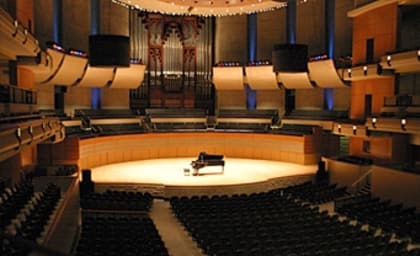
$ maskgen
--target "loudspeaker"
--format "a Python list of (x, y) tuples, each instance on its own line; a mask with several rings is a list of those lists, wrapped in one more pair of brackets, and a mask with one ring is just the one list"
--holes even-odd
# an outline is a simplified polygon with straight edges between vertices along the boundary
[(90, 66), (94, 66), (105, 67), (110, 66), (129, 67), (130, 63), (130, 38), (126, 36), (114, 35), (89, 35), (89, 53), (88, 58)]
[(86, 169), (82, 170), (82, 182), (89, 182), (93, 181), (91, 179), (91, 170), (89, 169)]
[(275, 44), (272, 54), (273, 72), (307, 72), (308, 52), (308, 46), (301, 44)]

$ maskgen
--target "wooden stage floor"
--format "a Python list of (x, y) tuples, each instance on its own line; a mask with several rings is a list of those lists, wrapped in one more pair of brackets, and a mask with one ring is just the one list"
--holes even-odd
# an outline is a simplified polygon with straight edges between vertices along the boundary
[(303, 165), (284, 162), (235, 158), (225, 158), (225, 163), (224, 174), (221, 173), (222, 167), (217, 166), (206, 167), (199, 170), (200, 176), (184, 176), (184, 168), (189, 168), (192, 174), (192, 169), (190, 165), (191, 161), (195, 160), (195, 156), (190, 158), (175, 158), (134, 161), (113, 164), (92, 168), (92, 179), (95, 183), (130, 184), (157, 184), (165, 186), (207, 186), (236, 185), (258, 183), (278, 178), (285, 177), (316, 174), (317, 165)]

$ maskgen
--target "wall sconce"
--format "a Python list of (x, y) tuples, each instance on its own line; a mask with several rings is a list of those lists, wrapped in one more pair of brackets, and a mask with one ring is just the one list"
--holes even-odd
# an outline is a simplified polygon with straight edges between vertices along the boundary
[(376, 124), (377, 120), (374, 116), (374, 118), (372, 118), (372, 125), (375, 129), (376, 128)]
[(406, 124), (407, 122), (405, 118), (401, 119), (401, 128), (402, 130), (406, 130)]
[(367, 66), (363, 66), (363, 73), (366, 77), (367, 74), (368, 68)]
[(12, 35), (14, 37), (17, 35), (18, 31), (19, 24), (17, 20), (14, 20), (13, 24), (15, 28), (15, 30)]
[(341, 128), (342, 128), (341, 124), (338, 124), (337, 128), (338, 126), (338, 132), (341, 133)]
[(388, 55), (387, 58), (387, 64), (390, 68), (391, 64), (391, 55)]
[(353, 135), (356, 135), (357, 131), (357, 126), (355, 125), (352, 126), (353, 131)]
[(352, 76), (352, 71), (349, 67), (349, 69), (347, 69), (347, 73), (349, 78), (353, 77)]

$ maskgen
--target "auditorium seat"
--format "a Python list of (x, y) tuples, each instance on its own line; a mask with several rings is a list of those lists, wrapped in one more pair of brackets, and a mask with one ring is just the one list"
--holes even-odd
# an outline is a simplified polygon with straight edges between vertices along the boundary
[(330, 216), (325, 212), (319, 212), (319, 208), (306, 203), (301, 203), (289, 194), (284, 193), (282, 189), (261, 193), (255, 193), (251, 195), (230, 197), (224, 196), (185, 198), (171, 198), (170, 202), (175, 215), (186, 228), (193, 238), (207, 255), (359, 255), (409, 255), (406, 243), (396, 242), (391, 243), (389, 237), (375, 236), (370, 232), (362, 229), (359, 225), (352, 225), (347, 221), (342, 221), (336, 216)]

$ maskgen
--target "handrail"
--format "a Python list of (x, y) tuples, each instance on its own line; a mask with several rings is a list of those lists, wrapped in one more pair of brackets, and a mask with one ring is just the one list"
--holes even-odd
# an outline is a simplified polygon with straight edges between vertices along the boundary
[(354, 187), (369, 175), (373, 172), (373, 169), (370, 169), (360, 177), (353, 183), (352, 182), (351, 187)]

